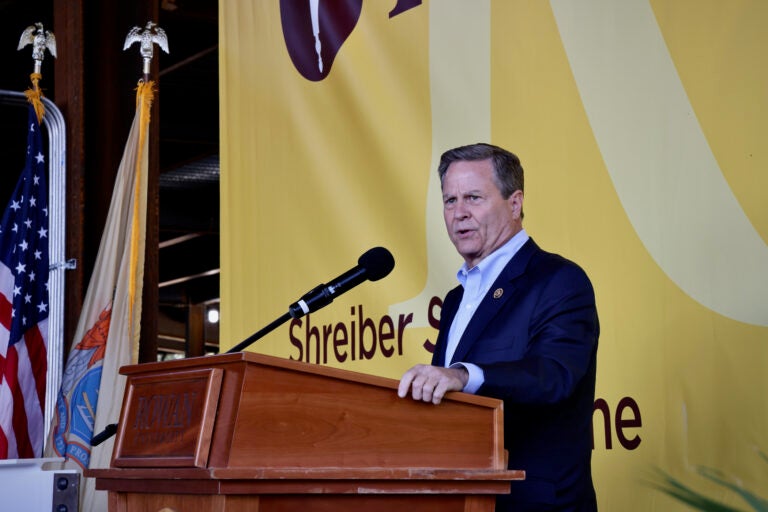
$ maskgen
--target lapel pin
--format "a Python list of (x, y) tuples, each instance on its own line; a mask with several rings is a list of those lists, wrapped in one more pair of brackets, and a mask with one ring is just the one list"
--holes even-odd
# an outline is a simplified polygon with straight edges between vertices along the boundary
[(493, 297), (494, 299), (498, 299), (501, 298), (504, 292), (502, 288), (497, 288), (493, 293)]

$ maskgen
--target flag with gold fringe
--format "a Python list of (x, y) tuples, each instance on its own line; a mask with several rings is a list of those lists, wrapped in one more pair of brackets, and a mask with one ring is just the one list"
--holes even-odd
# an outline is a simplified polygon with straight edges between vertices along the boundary
[(108, 424), (117, 423), (126, 379), (117, 372), (121, 366), (137, 362), (141, 309), (146, 223), (148, 152), (148, 134), (153, 93), (153, 81), (138, 83), (136, 112), (116, 178), (108, 215), (96, 260), (71, 349), (67, 360), (46, 450), (50, 455), (58, 455), (82, 468), (107, 466), (111, 453), (112, 441), (92, 448), (90, 439)]

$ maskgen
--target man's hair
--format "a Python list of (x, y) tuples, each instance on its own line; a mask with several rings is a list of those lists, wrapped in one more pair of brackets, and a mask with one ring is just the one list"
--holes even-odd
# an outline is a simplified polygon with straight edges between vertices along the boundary
[(524, 191), (524, 173), (519, 158), (514, 154), (502, 148), (487, 143), (478, 143), (450, 149), (442, 154), (438, 168), (438, 172), (442, 186), (445, 174), (450, 164), (457, 161), (472, 161), (491, 160), (496, 184), (503, 198), (507, 199), (517, 190)]

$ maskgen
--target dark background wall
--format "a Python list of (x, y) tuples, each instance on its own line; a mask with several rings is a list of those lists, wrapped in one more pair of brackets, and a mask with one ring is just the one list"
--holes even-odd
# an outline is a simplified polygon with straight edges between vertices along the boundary
[[(67, 228), (66, 257), (78, 259), (77, 270), (68, 271), (66, 285), (65, 341), (71, 342), (100, 241), (110, 201), (113, 184), (134, 112), (136, 83), (141, 76), (141, 59), (137, 44), (123, 52), (124, 39), (131, 28), (153, 19), (168, 33), (170, 55), (156, 47), (151, 76), (159, 88), (153, 108), (150, 145), (150, 175), (141, 359), (147, 361), (170, 355), (197, 355), (218, 350), (218, 328), (203, 321), (206, 310), (218, 305), (218, 6), (215, 0), (154, 0), (139, 2), (105, 2), (98, 0), (52, 0), (44, 1), (0, 0), (0, 89), (22, 91), (28, 87), (33, 66), (30, 46), (16, 51), (23, 29), (39, 21), (56, 35), (58, 59), (46, 54), (42, 69), (44, 94), (60, 108), (67, 126)], [(0, 104), (0, 205), (5, 206), (23, 165), (26, 115), (25, 109)]]

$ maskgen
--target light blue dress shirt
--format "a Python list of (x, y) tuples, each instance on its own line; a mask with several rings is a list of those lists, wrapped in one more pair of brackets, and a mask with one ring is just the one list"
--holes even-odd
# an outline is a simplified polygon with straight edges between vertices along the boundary
[(457, 279), (464, 289), (462, 299), (448, 333), (445, 362), (447, 367), (453, 368), (463, 366), (469, 373), (469, 379), (463, 391), (469, 393), (475, 393), (484, 382), (484, 375), (482, 369), (471, 363), (458, 362), (450, 364), (459, 342), (469, 322), (485, 296), (502, 271), (511, 259), (529, 238), (525, 230), (521, 230), (507, 242), (469, 270), (465, 262), (457, 273)]

